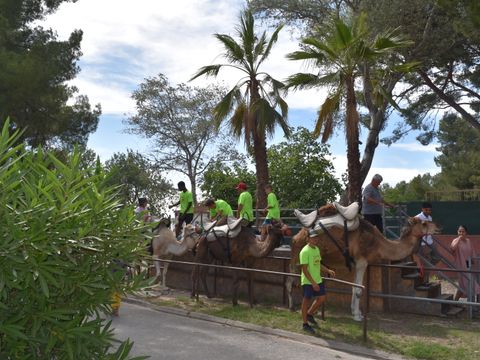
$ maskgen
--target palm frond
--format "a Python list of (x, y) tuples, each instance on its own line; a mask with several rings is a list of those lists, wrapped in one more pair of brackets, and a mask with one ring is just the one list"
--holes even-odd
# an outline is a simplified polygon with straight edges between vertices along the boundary
[(214, 34), (215, 37), (221, 42), (224, 47), (226, 51), (223, 55), (229, 62), (244, 64), (244, 50), (231, 36), (224, 34)]
[(264, 52), (258, 63), (257, 68), (270, 54), (271, 50), (273, 46), (278, 40), (278, 35), (284, 26), (284, 24), (280, 24), (275, 30), (272, 35)]
[(286, 85), (287, 89), (292, 87), (294, 90), (303, 89), (309, 89), (324, 86), (328, 86), (339, 82), (339, 72), (332, 72), (332, 73), (321, 76), (315, 74), (307, 73), (299, 73), (292, 75), (286, 79)]
[(322, 142), (326, 142), (330, 138), (333, 133), (333, 115), (339, 110), (340, 106), (341, 92), (340, 91), (329, 95), (322, 104), (318, 113), (317, 121), (313, 132), (313, 136), (318, 137), (322, 132)]
[(242, 40), (242, 45), (244, 52), (244, 57), (247, 61), (253, 68), (254, 58), (254, 50), (255, 42), (256, 38), (254, 28), (254, 18), (251, 12), (246, 10), (240, 15), (240, 25), (237, 29), (237, 33)]
[(332, 58), (338, 57), (337, 56), (336, 52), (333, 46), (329, 45), (331, 43), (329, 42), (324, 42), (321, 40), (314, 37), (308, 37), (303, 39), (302, 38), (302, 43), (306, 45), (308, 45), (318, 50), (320, 50), (320, 52), (323, 56), (327, 55)]
[(225, 65), (218, 64), (214, 65), (210, 65), (202, 67), (188, 80), (191, 81), (203, 75), (216, 77), (218, 75), (220, 68)]
[(351, 30), (341, 19), (338, 19), (335, 23), (335, 33), (334, 33), (336, 41), (344, 48), (351, 44), (353, 38)]
[(240, 102), (237, 106), (231, 118), (229, 119), (230, 127), (232, 133), (235, 137), (240, 138), (242, 135), (245, 129), (244, 125), (245, 123), (245, 119), (247, 115), (247, 106), (245, 102)]
[(235, 86), (223, 97), (219, 103), (215, 106), (213, 111), (215, 124), (218, 129), (222, 121), (232, 112), (234, 105), (238, 104), (239, 101), (242, 97), (239, 88)]

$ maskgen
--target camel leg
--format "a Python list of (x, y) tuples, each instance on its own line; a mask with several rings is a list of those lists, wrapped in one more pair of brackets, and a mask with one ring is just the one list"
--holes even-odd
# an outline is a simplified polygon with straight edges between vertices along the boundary
[(211, 298), (212, 296), (209, 291), (209, 289), (207, 283), (207, 278), (208, 268), (204, 266), (203, 265), (200, 269), (200, 279), (201, 279), (204, 290), (207, 297), (207, 298)]
[(192, 286), (191, 295), (192, 300), (196, 295), (198, 291), (198, 284), (199, 270), (199, 266), (197, 265), (198, 266), (194, 266), (191, 276), (191, 288)]
[(159, 257), (155, 255), (154, 262), (156, 270), (155, 284), (156, 282), (157, 284), (160, 280), (161, 274), (161, 265), (159, 260), (158, 262)]
[[(293, 289), (296, 279), (296, 278), (292, 276), (288, 276), (285, 283), (286, 291), (288, 299), (289, 310), (294, 311), (295, 307), (293, 299)], [(293, 267), (290, 264), (289, 269), (290, 273), (295, 273), (295, 267)]]
[(254, 307), (253, 306), (256, 302), (254, 294), (254, 281), (253, 274), (249, 272), (247, 272), (248, 288), (249, 303), (250, 307)]
[(239, 305), (238, 304), (238, 297), (239, 279), (238, 272), (234, 270), (233, 272), (232, 281), (232, 304), (235, 306)]
[(162, 278), (161, 288), (163, 289), (167, 289), (166, 282), (166, 276), (169, 265), (169, 263), (164, 263), (163, 267)]
[[(362, 294), (362, 289), (357, 287), (352, 287), (352, 295), (351, 308), (354, 321), (363, 321), (363, 316), (360, 310), (360, 301)], [(354, 279), (355, 284), (362, 285), (363, 283), (363, 279), (368, 263), (364, 258), (356, 260), (355, 271), (355, 281)]]

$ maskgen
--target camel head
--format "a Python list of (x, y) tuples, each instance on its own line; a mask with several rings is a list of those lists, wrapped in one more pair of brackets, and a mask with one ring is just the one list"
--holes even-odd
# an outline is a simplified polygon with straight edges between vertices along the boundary
[(290, 228), (287, 225), (280, 221), (277, 221), (273, 220), (272, 223), (265, 226), (265, 229), (262, 230), (262, 237), (264, 241), (267, 236), (272, 237), (275, 239), (275, 246), (279, 246), (281, 243), (285, 233), (291, 232)]
[(152, 223), (153, 225), (152, 231), (154, 234), (158, 233), (160, 229), (165, 228), (170, 228), (171, 224), (171, 222), (170, 218), (162, 218), (151, 216), (149, 219), (149, 223)]
[(201, 236), (199, 232), (197, 232), (197, 228), (195, 225), (191, 224), (187, 224), (184, 228), (180, 242), (186, 241), (187, 247), (188, 249), (192, 249), (195, 247), (199, 240)]
[(406, 229), (404, 230), (409, 232), (416, 238), (420, 239), (426, 235), (432, 235), (440, 233), (440, 230), (437, 225), (433, 222), (427, 221), (423, 221), (415, 217), (411, 218), (408, 218), (407, 223)]

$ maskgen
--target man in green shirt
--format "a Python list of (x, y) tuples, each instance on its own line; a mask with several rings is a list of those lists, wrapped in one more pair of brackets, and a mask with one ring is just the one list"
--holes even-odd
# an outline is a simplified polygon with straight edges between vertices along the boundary
[(237, 218), (241, 218), (245, 220), (244, 221), (247, 227), (252, 227), (254, 218), (253, 215), (253, 202), (251, 194), (247, 190), (247, 186), (244, 182), (240, 182), (236, 188), (239, 194), (238, 201)]
[(279, 203), (276, 196), (273, 192), (272, 187), (269, 183), (264, 187), (267, 194), (267, 206), (264, 211), (267, 213), (265, 218), (264, 225), (273, 223), (272, 222), (272, 220), (279, 221), (280, 221), (280, 208)]
[(178, 189), (180, 192), (180, 198), (178, 202), (169, 206), (171, 208), (180, 204), (180, 206), (177, 223), (175, 227), (175, 232), (177, 237), (179, 236), (184, 223), (188, 224), (192, 223), (194, 210), (193, 205), (193, 196), (191, 192), (192, 191), (188, 191), (184, 182), (180, 181), (178, 184)]
[(219, 221), (219, 226), (222, 222), (223, 224), (227, 223), (227, 219), (229, 216), (233, 216), (233, 212), (231, 206), (225, 201), (220, 199), (216, 200), (210, 198), (205, 201), (205, 205), (210, 209), (210, 217), (211, 221), (223, 219), (226, 221)]
[(307, 245), (304, 246), (299, 255), (300, 264), (302, 269), (301, 276), (301, 283), (303, 290), (302, 312), (303, 326), (303, 330), (314, 335), (315, 331), (310, 324), (319, 327), (314, 317), (314, 315), (326, 298), (325, 288), (321, 274), (321, 269), (327, 272), (330, 276), (335, 277), (335, 272), (325, 267), (321, 262), (321, 257), (318, 245), (319, 237), (309, 237), (307, 241)]

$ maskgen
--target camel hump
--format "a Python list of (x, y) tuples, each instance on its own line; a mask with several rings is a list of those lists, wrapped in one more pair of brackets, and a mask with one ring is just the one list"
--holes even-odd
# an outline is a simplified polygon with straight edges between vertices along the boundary
[(243, 219), (242, 218), (233, 220), (227, 219), (228, 223), (224, 225), (219, 226), (215, 226), (208, 231), (207, 232), (207, 241), (214, 241), (218, 238), (222, 237), (235, 238), (240, 232), (242, 228), (241, 224)]
[(336, 202), (334, 204), (337, 210), (342, 216), (344, 218), (348, 221), (355, 219), (358, 216), (359, 212), (359, 204), (358, 202), (354, 202), (351, 204), (345, 207)]
[(295, 208), (294, 213), (297, 218), (302, 225), (303, 226), (308, 228), (312, 226), (317, 218), (318, 212), (317, 214), (317, 210), (315, 210), (308, 214), (303, 214), (300, 210), (296, 209)]

